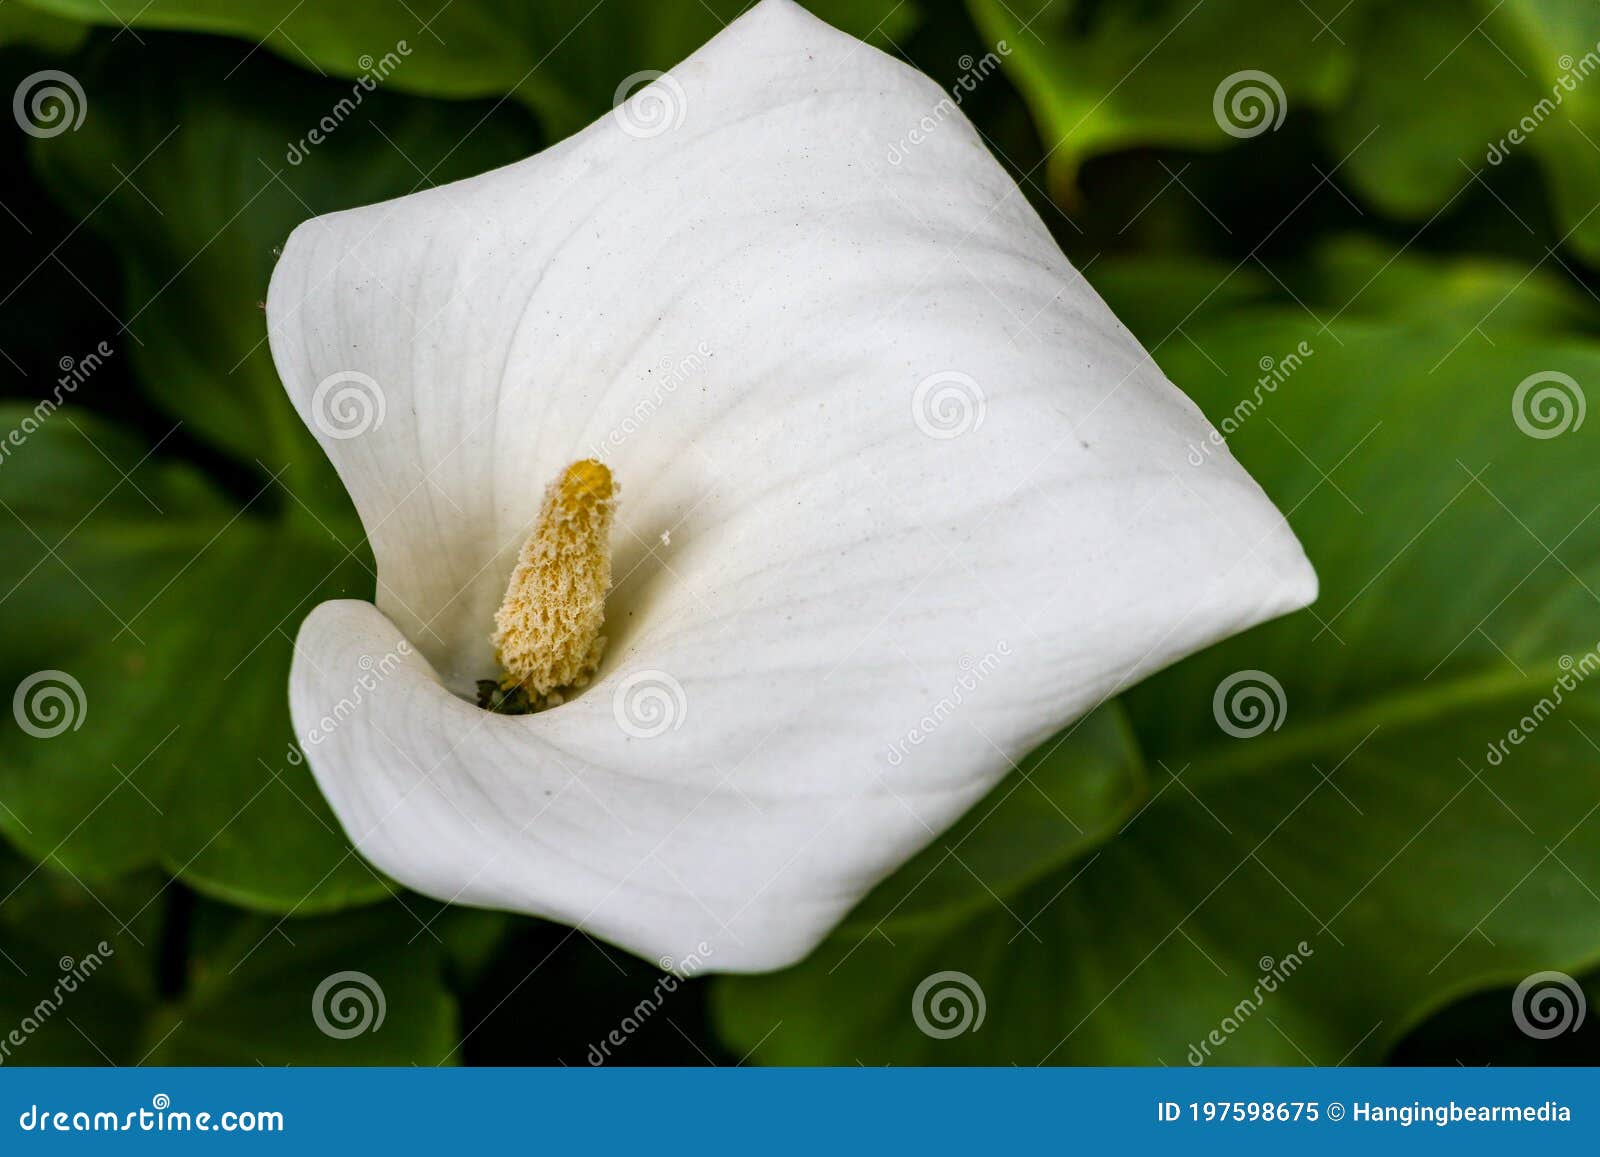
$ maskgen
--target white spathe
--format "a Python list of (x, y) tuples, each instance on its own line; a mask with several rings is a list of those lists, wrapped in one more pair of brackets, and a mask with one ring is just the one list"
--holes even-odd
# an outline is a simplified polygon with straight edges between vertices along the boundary
[[(278, 264), (267, 300), (272, 350), (287, 390), (349, 487), (376, 554), (377, 602), (326, 602), (304, 621), (291, 678), (292, 713), (318, 781), (359, 852), (400, 882), (437, 899), (549, 916), (651, 957), (729, 972), (775, 968), (802, 958), (866, 891), (952, 822), (1048, 735), (1129, 684), (1197, 649), (1312, 600), (1316, 577), (1278, 511), (1223, 449), (1190, 463), (1211, 429), (1074, 269), (966, 120), (932, 81), (782, 0), (765, 0), (620, 110), (541, 154), (476, 178), (302, 224)], [(604, 459), (621, 486), (606, 658), (597, 681), (566, 704), (536, 716), (494, 716), (469, 703), (474, 680), (498, 675), (489, 640), (495, 608), (546, 487), (572, 460)]]

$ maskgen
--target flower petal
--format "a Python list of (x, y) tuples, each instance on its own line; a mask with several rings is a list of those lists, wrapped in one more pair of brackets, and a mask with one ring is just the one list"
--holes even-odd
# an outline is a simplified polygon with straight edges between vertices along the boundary
[[(378, 604), (326, 603), (301, 629), (291, 702), (318, 780), (361, 851), (402, 882), (436, 897), (556, 916), (647, 954), (683, 958), (704, 944), (715, 969), (774, 968), (802, 956), (864, 892), (948, 824), (1048, 734), (1130, 683), (1197, 648), (1310, 601), (1316, 580), (1283, 519), (1058, 250), (1041, 222), (953, 104), (931, 81), (780, 0), (765, 0), (670, 74), (577, 136), (514, 166), (392, 202), (309, 221), (291, 237), (268, 296), (273, 351), (289, 393), (350, 487), (379, 561)], [(604, 459), (621, 486), (607, 657), (597, 682), (560, 708), (532, 717), (488, 716), (458, 696), (496, 673), (488, 639), (496, 606), (546, 485), (573, 459)]]

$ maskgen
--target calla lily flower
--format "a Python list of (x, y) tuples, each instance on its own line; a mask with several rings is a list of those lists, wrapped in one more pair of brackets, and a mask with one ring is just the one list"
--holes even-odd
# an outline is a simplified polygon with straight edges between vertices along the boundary
[[(272, 351), (286, 389), (352, 495), (377, 559), (377, 600), (324, 602), (301, 626), (289, 688), (294, 722), (318, 782), (358, 851), (394, 879), (432, 898), (551, 917), (678, 969), (767, 970), (801, 959), (870, 888), (946, 828), (1048, 736), (1127, 686), (1199, 648), (1311, 601), (1316, 578), (1283, 518), (1058, 249), (1040, 219), (949, 98), (933, 81), (782, 0), (763, 0), (693, 55), (580, 133), (524, 161), (454, 184), (305, 222), (286, 243), (267, 301)], [(479, 707), (478, 683), (507, 679), (506, 655), (543, 647), (573, 682), (525, 715)]]

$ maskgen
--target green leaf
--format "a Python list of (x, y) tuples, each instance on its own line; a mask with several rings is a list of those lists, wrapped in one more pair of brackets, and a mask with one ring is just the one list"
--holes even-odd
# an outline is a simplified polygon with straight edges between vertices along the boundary
[(321, 599), (370, 591), (370, 574), (334, 536), (262, 519), (224, 499), (191, 468), (149, 456), (150, 450), (83, 413), (0, 408), (0, 427), (12, 433), (0, 465), (0, 590), (10, 626), (0, 660), (0, 683), (24, 699), (0, 721), (0, 828), (20, 848), (94, 881), (159, 862), (204, 891), (242, 903), (306, 912), (382, 897), (389, 886), (350, 851), (293, 743), (286, 692), (292, 635), (305, 611)]
[(1435, 257), (1356, 234), (1335, 239), (1320, 246), (1306, 270), (1290, 277), (1299, 283), (1295, 293), (1308, 304), (1324, 306), (1342, 316), (1423, 321), (1441, 328), (1453, 326), (1460, 335), (1488, 341), (1536, 332), (1557, 335), (1596, 331), (1599, 318), (1593, 297), (1561, 275), (1559, 264), (1528, 268), (1527, 263), (1488, 257)]
[(1591, 5), (1572, 5), (1560, 0), (1511, 0), (1502, 17), (1510, 27), (1506, 37), (1526, 45), (1525, 67), (1537, 86), (1531, 106), (1514, 109), (1511, 118), (1532, 117), (1537, 127), (1527, 140), (1549, 175), (1556, 212), (1574, 248), (1591, 262), (1600, 261), (1600, 223), (1592, 216), (1600, 180), (1600, 94), (1590, 82), (1600, 70), (1600, 12)]
[(246, 917), (215, 908), (203, 913), (216, 927), (198, 941), (189, 963), (189, 983), (182, 999), (162, 1013), (163, 1035), (149, 1063), (170, 1065), (455, 1064), (459, 1030), (456, 1004), (443, 985), (444, 952), (434, 918), (440, 909), (412, 898), (409, 909), (396, 904), (307, 921)]
[[(1070, 190), (1081, 162), (1099, 152), (1162, 144), (1215, 150), (1236, 144), (1240, 135), (1254, 135), (1293, 109), (1331, 104), (1348, 81), (1352, 61), (1337, 37), (1327, 35), (1313, 6), (1249, 0), (1220, 5), (1186, 0), (1147, 0), (1131, 4), (1094, 3), (1089, 0), (1051, 0), (1024, 13), (1001, 0), (967, 0), (981, 33), (1005, 56), (1008, 69), (1030, 107), (1049, 153), (1051, 175), (1057, 189)], [(1239, 113), (1227, 112), (1233, 96), (1250, 90), (1265, 96), (1265, 105), (1245, 99)], [(1223, 116), (1213, 110), (1220, 89), (1227, 81)], [(1271, 84), (1236, 73), (1267, 73)]]
[(52, 53), (67, 53), (78, 47), (88, 35), (88, 29), (84, 23), (55, 16), (47, 12), (29, 8), (15, 0), (4, 0), (0, 5), (0, 46), (21, 45)]
[[(256, 57), (228, 73), (190, 41), (160, 40), (141, 47), (115, 47), (81, 72), (89, 109), (80, 130), (34, 143), (33, 160), (55, 194), (123, 257), (128, 281), (123, 311), (135, 370), (147, 389), (195, 435), (204, 436), (265, 475), (280, 474), (307, 507), (352, 522), (348, 501), (327, 462), (288, 402), (271, 361), (262, 306), (276, 251), (293, 227), (313, 215), (392, 197), (494, 167), (531, 152), (537, 140), (522, 118), (464, 106), (446, 106), (357, 90), (353, 112), (334, 109), (350, 86), (316, 82)], [(315, 145), (305, 138), (326, 115), (339, 122)]]
[(0, 845), (0, 991), (0, 1062), (9, 1065), (101, 1065), (110, 1060), (137, 1061), (145, 1052), (143, 1012), (157, 1001), (155, 970), (163, 907), (145, 903), (163, 883), (154, 873), (93, 889), (56, 867), (28, 864)]
[(1339, 157), (1347, 157), (1341, 171), (1366, 197), (1389, 213), (1423, 217), (1445, 203), (1470, 180), (1472, 171), (1484, 168), (1486, 148), (1504, 132), (1506, 109), (1513, 118), (1522, 113), (1530, 87), (1516, 62), (1508, 62), (1492, 39), (1494, 29), (1481, 36), (1474, 30), (1485, 14), (1474, 0), (1423, 0), (1416, 4), (1371, 11), (1365, 19), (1341, 23), (1362, 63), (1349, 97), (1331, 118), (1332, 146)]
[(1521, 158), (1538, 162), (1545, 169), (1562, 234), (1591, 261), (1600, 256), (1600, 222), (1590, 216), (1600, 178), (1600, 92), (1591, 91), (1588, 75), (1600, 68), (1600, 12), (1593, 6), (1546, 0), (1426, 0), (1420, 3), (1374, 9), (1347, 27), (1362, 65), (1350, 97), (1331, 120), (1333, 146), (1340, 156), (1349, 155), (1341, 172), (1368, 199), (1390, 213), (1423, 219), (1450, 203), (1474, 177)]
[[(1559, 237), (1592, 262), (1600, 258), (1600, 217), (1591, 214), (1600, 177), (1600, 90), (1589, 81), (1600, 68), (1600, 8), (1560, 0), (1423, 0), (1407, 5), (1248, 2), (1220, 5), (1168, 0), (1116, 5), (1088, 0), (1050, 0), (1038, 14), (1020, 13), (1002, 0), (967, 0), (974, 18), (990, 43), (1005, 44), (1006, 65), (1035, 116), (1057, 189), (1069, 193), (1081, 163), (1093, 155), (1150, 146), (1216, 150), (1265, 131), (1261, 121), (1230, 117), (1225, 94), (1252, 91), (1269, 112), (1316, 110), (1326, 119), (1301, 122), (1324, 131), (1337, 176), (1386, 213), (1424, 222), (1454, 204), (1470, 184), (1496, 180), (1505, 162), (1536, 163), (1546, 174)], [(1546, 241), (1539, 226), (1497, 193), (1514, 226)], [(1242, 111), (1258, 115), (1264, 106), (1252, 99)]]
[[(1323, 594), (1314, 608), (1209, 650), (1150, 680), (1124, 697), (1156, 788), (1147, 805), (1098, 851), (956, 925), (857, 941), (832, 940), (795, 970), (723, 984), (719, 1019), (733, 1047), (770, 1062), (1371, 1063), (1424, 1014), (1458, 994), (1553, 967), (1573, 972), (1600, 959), (1593, 883), (1600, 875), (1600, 672), (1594, 610), (1600, 567), (1589, 531), (1600, 474), (1591, 423), (1545, 439), (1527, 436), (1513, 417), (1512, 394), (1528, 375), (1559, 370), (1581, 383), (1600, 380), (1596, 345), (1501, 333), (1493, 344), (1454, 325), (1343, 319), (1327, 334), (1300, 311), (1255, 310), (1212, 322), (1161, 348), (1162, 365), (1218, 423), (1257, 390), (1261, 360), (1308, 342), (1313, 351), (1235, 425), (1230, 446), (1289, 516), (1319, 571)], [(943, 1038), (920, 1031), (912, 1000), (921, 984), (984, 993), (986, 1018), (977, 1030)], [(1283, 695), (1270, 705), (1276, 729), (1240, 739), (1221, 729), (1213, 697), (1239, 671)]]
[[(688, 6), (652, 3), (647, 0), (545, 0), (537, 5), (508, 0), (459, 0), (422, 9), (389, 0), (350, 0), (335, 7), (279, 0), (27, 0), (42, 9), (89, 22), (209, 32), (261, 43), (301, 68), (341, 78), (370, 77), (399, 91), (453, 98), (513, 95), (540, 115), (552, 137), (566, 136), (613, 106), (617, 86), (634, 72), (669, 68), (696, 49), (749, 6), (747, 0), (713, 0)], [(817, 0), (807, 6), (840, 28), (885, 43), (902, 34), (915, 22), (915, 6), (902, 0)]]
[[(288, 920), (251, 916), (204, 902), (155, 872), (93, 885), (52, 865), (29, 866), (0, 849), (0, 1001), (0, 1062), (7, 1064), (452, 1064), (459, 1035), (457, 1009), (442, 980), (453, 915), (415, 898), (333, 918)], [(360, 993), (374, 1011), (362, 1032)]]

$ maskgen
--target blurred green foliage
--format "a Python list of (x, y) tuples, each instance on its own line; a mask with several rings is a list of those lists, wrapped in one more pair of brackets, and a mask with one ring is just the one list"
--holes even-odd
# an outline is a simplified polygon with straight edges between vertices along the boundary
[[(809, 961), (775, 976), (694, 982), (615, 1054), (616, 1062), (1181, 1063), (1266, 968), (1308, 945), (1295, 980), (1215, 1051), (1218, 1063), (1593, 1060), (1592, 1030), (1541, 1043), (1512, 1030), (1506, 989), (1532, 971), (1600, 964), (1600, 698), (1585, 688), (1508, 760), (1486, 761), (1486, 748), (1598, 640), (1593, 427), (1532, 439), (1512, 420), (1512, 389), (1539, 371), (1599, 381), (1600, 143), (1600, 9), (1548, 0), (1427, 0), (1419, 4), (1052, 0), (1034, 14), (998, 0), (818, 0), (817, 12), (955, 86), (991, 51), (1004, 66), (964, 93), (963, 106), (1088, 279), (1216, 424), (1293, 361), (1228, 444), (1294, 523), (1324, 583), (1317, 606), (1192, 658), (1068, 730), (864, 902)], [(237, 0), (0, 0), (0, 77), (9, 89), (49, 68), (80, 83), (90, 113), (76, 130), (35, 138), (7, 125), (0, 319), (6, 430), (72, 379), (67, 405), (0, 466), (0, 673), (11, 688), (42, 668), (75, 672), (96, 724), (42, 743), (0, 718), (0, 1028), (38, 1021), (5, 1063), (581, 1063), (659, 979), (652, 968), (569, 928), (435, 905), (395, 889), (352, 853), (294, 749), (283, 695), (294, 627), (318, 600), (372, 593), (372, 563), (346, 496), (276, 383), (260, 308), (277, 247), (299, 220), (473, 174), (536, 150), (604, 112), (629, 73), (672, 65), (745, 6), (738, 0), (696, 4)], [(1212, 691), (1241, 668), (1274, 672), (1292, 705), (1281, 729), (1242, 743), (1217, 730)], [(983, 1029), (946, 1040), (917, 1031), (908, 1007), (924, 976), (966, 971), (988, 997)], [(318, 985), (344, 970), (375, 977), (387, 1000), (382, 1030), (341, 1039), (310, 1015)], [(400, 44), (405, 58), (326, 141), (295, 154), (310, 126)], [(105, 943), (105, 966), (57, 1012), (38, 1008), (59, 977)], [(1259, 124), (1227, 102), (1237, 73), (1255, 86)]]

